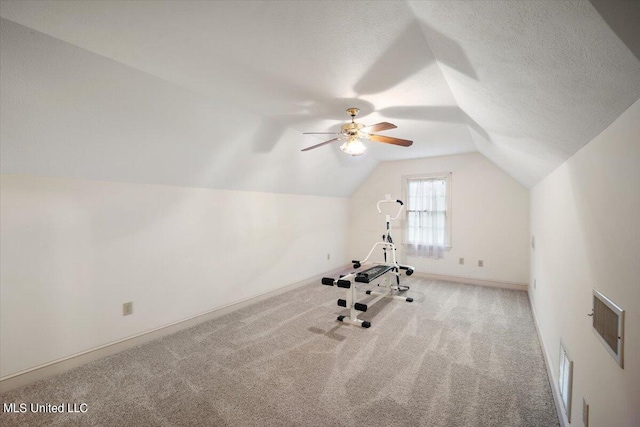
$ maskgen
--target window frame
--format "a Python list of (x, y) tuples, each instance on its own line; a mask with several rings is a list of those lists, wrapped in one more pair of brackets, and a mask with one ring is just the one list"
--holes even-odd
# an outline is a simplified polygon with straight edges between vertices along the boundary
[(408, 186), (410, 180), (427, 179), (444, 179), (446, 182), (446, 196), (445, 231), (447, 244), (445, 246), (445, 251), (449, 251), (453, 248), (452, 231), (453, 214), (452, 211), (452, 172), (441, 172), (439, 173), (427, 173), (402, 175), (403, 199), (402, 199), (405, 203), (405, 208), (403, 216), (402, 229), (402, 235), (404, 244), (407, 244), (406, 240), (407, 228), (408, 206)]

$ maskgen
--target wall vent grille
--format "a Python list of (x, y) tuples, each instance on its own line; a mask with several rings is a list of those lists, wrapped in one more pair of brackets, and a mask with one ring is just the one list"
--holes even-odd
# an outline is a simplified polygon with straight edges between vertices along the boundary
[(571, 361), (563, 343), (561, 341), (560, 346), (560, 361), (559, 368), (558, 385), (567, 420), (570, 424), (571, 420), (571, 407), (572, 393), (573, 371), (573, 361)]
[(624, 320), (624, 311), (615, 303), (598, 291), (593, 290), (593, 321), (592, 325), (596, 336), (619, 365), (623, 367)]

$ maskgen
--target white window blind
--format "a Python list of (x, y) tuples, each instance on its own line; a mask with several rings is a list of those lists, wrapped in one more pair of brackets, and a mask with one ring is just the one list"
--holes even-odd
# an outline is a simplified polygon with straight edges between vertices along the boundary
[(406, 178), (406, 186), (407, 216), (406, 220), (405, 241), (407, 248), (407, 253), (411, 255), (432, 258), (443, 258), (445, 248), (450, 246), (450, 174), (442, 176), (420, 177)]

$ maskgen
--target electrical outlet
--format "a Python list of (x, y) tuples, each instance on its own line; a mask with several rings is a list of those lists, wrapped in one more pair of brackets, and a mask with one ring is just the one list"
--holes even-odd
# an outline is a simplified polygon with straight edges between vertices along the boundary
[(588, 427), (589, 423), (589, 404), (585, 401), (587, 400), (583, 398), (583, 425), (584, 427)]
[(330, 260), (330, 253), (327, 253), (327, 260)]
[(478, 260), (478, 267), (483, 267), (483, 260)]
[(133, 307), (132, 302), (125, 302), (127, 303), (123, 303), (123, 307), (122, 308), (123, 312), (123, 316), (131, 315), (133, 312)]
[(459, 265), (464, 265), (464, 258), (460, 257), (459, 260)]

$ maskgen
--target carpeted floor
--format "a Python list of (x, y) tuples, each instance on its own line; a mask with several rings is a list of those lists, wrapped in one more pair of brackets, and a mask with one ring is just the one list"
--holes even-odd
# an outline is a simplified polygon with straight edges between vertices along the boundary
[(336, 322), (336, 316), (347, 312), (336, 304), (337, 298), (344, 298), (344, 290), (313, 283), (154, 342), (91, 363), (67, 373), (0, 395), (2, 403), (87, 403), (87, 413), (55, 414), (1, 413), (0, 425), (207, 426), (559, 426), (528, 298), (524, 292), (414, 278), (403, 278), (411, 288), (406, 294), (415, 298), (413, 303), (384, 300), (359, 317), (372, 322), (372, 328), (365, 329)]

